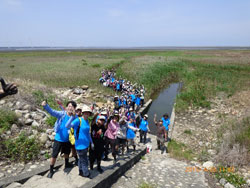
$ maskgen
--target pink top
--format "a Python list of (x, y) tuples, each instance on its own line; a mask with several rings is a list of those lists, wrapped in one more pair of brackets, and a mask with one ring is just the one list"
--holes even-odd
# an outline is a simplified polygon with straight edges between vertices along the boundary
[(115, 139), (120, 126), (119, 125), (118, 121), (116, 124), (112, 119), (111, 121), (108, 125), (108, 127), (105, 133), (105, 136), (111, 139)]

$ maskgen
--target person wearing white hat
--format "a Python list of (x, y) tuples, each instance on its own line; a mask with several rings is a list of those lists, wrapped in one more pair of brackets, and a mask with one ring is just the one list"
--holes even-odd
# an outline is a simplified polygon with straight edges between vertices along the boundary
[(103, 169), (101, 167), (101, 161), (104, 151), (105, 140), (104, 139), (105, 128), (104, 126), (106, 118), (107, 117), (101, 115), (96, 122), (94, 117), (91, 126), (91, 135), (94, 145), (94, 150), (90, 149), (89, 151), (90, 169), (93, 170), (93, 168), (95, 160), (97, 160), (97, 169), (101, 174), (103, 171)]
[(98, 120), (100, 116), (104, 116), (105, 118), (105, 124), (107, 121), (107, 115), (108, 117), (107, 111), (102, 111), (98, 116), (97, 114), (96, 121), (97, 124), (97, 120)]
[(142, 143), (142, 138), (144, 138), (144, 145), (146, 142), (147, 132), (150, 131), (148, 125), (148, 120), (147, 122), (148, 116), (146, 113), (143, 117), (143, 119), (140, 113), (140, 119), (141, 117), (140, 122), (139, 128), (140, 130), (140, 143)]
[(79, 158), (78, 164), (79, 170), (79, 175), (85, 177), (89, 177), (90, 179), (90, 173), (88, 169), (88, 159), (87, 155), (88, 149), (91, 142), (91, 148), (94, 149), (94, 145), (90, 135), (90, 128), (88, 120), (88, 118), (91, 114), (92, 116), (92, 111), (88, 106), (84, 106), (82, 109), (82, 117), (80, 117), (76, 119), (71, 123), (66, 124), (66, 128), (73, 127), (74, 129), (75, 143), (75, 147), (77, 151)]

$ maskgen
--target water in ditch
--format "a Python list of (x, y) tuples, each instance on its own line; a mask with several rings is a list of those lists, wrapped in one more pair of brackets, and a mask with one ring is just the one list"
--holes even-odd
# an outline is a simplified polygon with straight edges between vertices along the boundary
[(153, 118), (154, 118), (154, 114), (157, 114), (157, 120), (158, 120), (164, 115), (162, 114), (168, 113), (169, 117), (171, 117), (171, 115), (174, 103), (175, 103), (175, 99), (177, 95), (181, 88), (182, 84), (180, 83), (173, 83), (167, 88), (161, 92), (155, 100), (154, 99), (147, 113), (149, 117), (148, 119), (149, 125), (150, 131), (151, 129), (151, 134), (156, 134), (156, 126), (155, 126)]

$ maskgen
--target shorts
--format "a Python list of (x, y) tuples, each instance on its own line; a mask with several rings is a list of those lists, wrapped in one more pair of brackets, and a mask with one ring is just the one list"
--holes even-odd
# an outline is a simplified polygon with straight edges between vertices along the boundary
[(125, 145), (126, 143), (126, 139), (117, 138), (117, 144), (120, 144)]
[(71, 146), (70, 142), (61, 142), (54, 140), (52, 155), (52, 158), (57, 158), (58, 155), (61, 150), (61, 154), (62, 153), (69, 155), (71, 150)]

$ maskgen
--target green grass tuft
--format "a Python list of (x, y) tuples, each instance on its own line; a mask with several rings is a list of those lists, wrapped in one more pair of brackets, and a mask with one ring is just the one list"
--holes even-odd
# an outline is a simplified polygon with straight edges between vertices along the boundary
[(184, 133), (190, 135), (192, 135), (192, 131), (190, 130), (185, 130)]
[(226, 181), (238, 188), (239, 187), (240, 187), (246, 184), (246, 182), (243, 177), (240, 176), (233, 172), (229, 172), (232, 170), (227, 170), (228, 168), (221, 166), (219, 167), (218, 167), (216, 172), (215, 173), (215, 177), (219, 180), (223, 178), (227, 180)]
[(12, 124), (17, 122), (17, 118), (16, 114), (12, 111), (4, 109), (0, 109), (0, 134), (4, 133), (5, 131), (10, 130), (10, 129), (12, 125)]
[(20, 162), (22, 161), (25, 162), (32, 160), (37, 159), (38, 155), (40, 151), (41, 146), (38, 142), (36, 138), (33, 138), (29, 139), (27, 135), (23, 133), (22, 133), (15, 139), (9, 139), (4, 141), (2, 148), (5, 148), (1, 152), (2, 157), (10, 159), (11, 161)]
[(175, 140), (171, 140), (168, 144), (168, 151), (172, 157), (173, 157), (180, 160), (187, 160), (191, 161), (193, 159), (194, 155), (192, 151), (185, 146), (185, 144), (176, 142)]
[(150, 183), (144, 182), (143, 182), (137, 187), (140, 188), (154, 188), (157, 186), (155, 185)]

